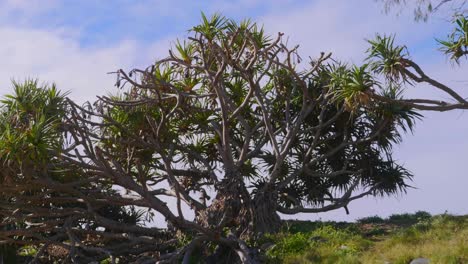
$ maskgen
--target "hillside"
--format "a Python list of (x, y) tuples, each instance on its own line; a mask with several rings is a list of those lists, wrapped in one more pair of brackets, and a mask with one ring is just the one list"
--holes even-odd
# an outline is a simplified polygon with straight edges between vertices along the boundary
[(360, 219), (357, 223), (331, 222), (288, 221), (284, 223), (283, 231), (279, 234), (268, 236), (262, 241), (258, 242), (266, 256), (266, 263), (344, 263), (348, 264), (359, 263), (371, 263), (406, 264), (418, 258), (426, 258), (432, 264), (468, 263), (468, 216), (441, 215), (433, 216), (425, 212), (418, 212), (414, 214), (405, 214), (393, 215), (385, 220), (377, 216)]

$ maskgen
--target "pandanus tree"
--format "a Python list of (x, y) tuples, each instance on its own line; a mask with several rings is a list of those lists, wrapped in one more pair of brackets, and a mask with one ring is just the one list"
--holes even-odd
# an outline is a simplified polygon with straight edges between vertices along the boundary
[[(2, 182), (1, 189), (1, 202), (0, 209), (2, 236), (2, 243), (15, 242), (8, 234), (15, 234), (17, 226), (25, 225), (25, 222), (12, 220), (12, 211), (21, 207), (27, 211), (27, 206), (23, 206), (21, 202), (28, 201), (29, 206), (35, 207), (41, 200), (30, 201), (34, 193), (39, 194), (40, 191), (31, 186), (24, 188), (35, 173), (43, 173), (47, 168), (52, 157), (48, 153), (50, 149), (62, 147), (58, 130), (59, 121), (64, 114), (63, 107), (64, 98), (54, 86), (49, 89), (39, 87), (36, 81), (28, 80), (23, 84), (13, 83), (14, 89), (14, 95), (6, 96), (2, 101), (2, 108), (0, 114), (0, 157), (1, 167), (0, 178)], [(12, 260), (5, 259), (5, 261), (17, 262)]]
[[(421, 115), (417, 110), (445, 111), (455, 109), (468, 109), (468, 102), (454, 90), (430, 77), (410, 58), (406, 48), (394, 44), (393, 37), (379, 36), (370, 41), (369, 58), (363, 66), (351, 66), (337, 61), (325, 52), (304, 64), (296, 47), (284, 45), (282, 32), (271, 38), (257, 24), (247, 21), (238, 23), (215, 14), (210, 19), (204, 16), (201, 24), (192, 28), (190, 36), (184, 41), (178, 41), (167, 56), (144, 69), (122, 70), (115, 72), (118, 87), (122, 89), (117, 95), (100, 97), (95, 103), (81, 106), (69, 99), (60, 96), (64, 111), (44, 118), (33, 116), (34, 124), (44, 121), (55, 133), (42, 133), (53, 137), (51, 144), (44, 144), (45, 152), (37, 155), (45, 159), (13, 166), (17, 171), (4, 174), (2, 179), (16, 177), (2, 189), (2, 195), (16, 197), (2, 203), (2, 211), (10, 223), (29, 223), (16, 226), (13, 232), (1, 232), (0, 241), (34, 243), (41, 247), (36, 258), (46, 253), (51, 244), (65, 248), (70, 260), (77, 262), (92, 259), (118, 258), (139, 263), (188, 262), (195, 253), (207, 260), (253, 263), (259, 261), (258, 251), (251, 240), (281, 228), (279, 213), (288, 214), (323, 212), (347, 207), (351, 201), (370, 195), (379, 196), (405, 192), (412, 174), (392, 159), (392, 146), (401, 142), (401, 133), (411, 131)], [(448, 101), (429, 99), (407, 99), (403, 97), (403, 87), (422, 82), (443, 91), (453, 99)], [(142, 218), (167, 222), (168, 229), (155, 228), (144, 224)], [(35, 188), (41, 188), (41, 202), (29, 203), (38, 196), (32, 196)], [(3, 166), (8, 166), (15, 159), (2, 155)], [(12, 193), (13, 188), (28, 188), (22, 194)], [(117, 217), (112, 217), (111, 208), (120, 212)], [(30, 143), (35, 149), (41, 146), (39, 141)], [(4, 116), (11, 112), (6, 101)], [(3, 153), (10, 148), (1, 146)], [(13, 236), (23, 236), (20, 241)]]
[[(67, 126), (64, 121), (68, 111), (66, 95), (58, 91), (54, 85), (41, 85), (35, 80), (28, 80), (23, 83), (13, 83), (14, 95), (8, 95), (1, 101), (2, 105), (0, 112), (0, 179), (1, 183), (0, 190), (0, 242), (5, 249), (16, 249), (15, 244), (32, 246), (43, 245), (39, 255), (48, 250), (52, 252), (54, 240), (68, 239), (66, 232), (67, 228), (77, 227), (83, 221), (76, 215), (80, 210), (85, 211), (86, 206), (79, 202), (79, 196), (71, 197), (67, 190), (76, 185), (80, 186), (82, 193), (105, 192), (112, 192), (111, 185), (96, 185), (85, 178), (81, 168), (68, 163), (64, 163), (60, 158), (60, 153), (67, 150), (63, 148), (70, 139), (67, 135)], [(110, 220), (125, 222), (130, 222), (139, 214), (132, 208), (122, 208), (117, 205), (106, 205), (99, 208), (100, 212), (105, 214)], [(0, 259), (8, 263), (19, 262), (14, 254), (4, 254), (6, 258)], [(79, 222), (67, 224), (71, 217)], [(66, 258), (66, 255), (54, 254), (58, 257)], [(94, 226), (87, 226), (88, 230), (92, 231)], [(99, 190), (92, 190), (99, 187)]]

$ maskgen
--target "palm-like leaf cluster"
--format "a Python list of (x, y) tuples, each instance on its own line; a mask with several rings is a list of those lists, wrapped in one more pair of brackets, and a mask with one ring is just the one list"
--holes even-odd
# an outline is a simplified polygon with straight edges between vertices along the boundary
[(0, 116), (0, 155), (3, 166), (19, 168), (24, 163), (39, 165), (43, 166), (48, 162), (52, 156), (50, 152), (54, 150), (61, 150), (63, 139), (60, 134), (61, 132), (61, 122), (65, 113), (64, 102), (64, 95), (59, 92), (53, 84), (51, 87), (45, 86), (41, 87), (36, 80), (28, 80), (23, 83), (13, 83), (14, 95), (8, 95), (1, 101), (2, 105)]
[(453, 60), (458, 64), (460, 58), (468, 56), (468, 16), (457, 15), (454, 20), (455, 27), (452, 33), (449, 35), (447, 40), (437, 40), (441, 45), (440, 50), (444, 52), (445, 54), (449, 55), (451, 60)]
[(405, 59), (407, 59), (409, 55), (406, 46), (399, 46), (394, 44), (394, 36), (385, 36), (377, 35), (374, 40), (367, 40), (371, 47), (367, 50), (368, 58), (372, 71), (378, 74), (383, 74), (389, 81), (396, 82), (401, 82), (399, 81), (407, 82), (408, 80), (407, 76), (401, 70), (406, 67)]
[(360, 67), (354, 66), (349, 70), (345, 65), (330, 65), (331, 68), (329, 72), (330, 82), (328, 86), (333, 97), (337, 102), (344, 102), (344, 105), (348, 111), (356, 110), (359, 106), (364, 106), (370, 103), (370, 99), (367, 93), (374, 87), (378, 86), (378, 82), (373, 77), (368, 70), (368, 64), (365, 64)]

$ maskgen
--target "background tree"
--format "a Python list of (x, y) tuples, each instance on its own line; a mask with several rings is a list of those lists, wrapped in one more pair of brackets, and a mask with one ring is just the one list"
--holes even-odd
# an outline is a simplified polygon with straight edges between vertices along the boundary
[[(64, 163), (60, 158), (60, 153), (68, 150), (63, 148), (70, 139), (67, 133), (67, 124), (63, 121), (68, 112), (66, 95), (59, 92), (55, 86), (41, 85), (35, 80), (28, 80), (23, 83), (13, 82), (14, 95), (8, 95), (1, 101), (2, 105), (0, 112), (0, 162), (1, 166), (0, 179), (1, 183), (0, 222), (0, 241), (10, 252), (14, 244), (33, 246), (40, 245), (38, 255), (48, 252), (50, 257), (61, 259), (67, 257), (66, 251), (72, 252), (73, 244), (61, 244), (60, 241), (72, 239), (67, 235), (67, 230), (74, 228), (84, 228), (89, 236), (98, 227), (95, 223), (85, 222), (86, 216), (86, 207), (80, 199), (80, 195), (91, 195), (96, 192), (113, 192), (110, 185), (94, 183), (85, 178), (82, 169), (69, 163)], [(100, 203), (97, 212), (104, 214), (109, 220), (121, 223), (134, 223), (138, 222), (139, 213), (131, 208), (123, 208), (118, 205), (104, 205)], [(13, 261), (12, 256), (3, 258), (6, 263), (20, 262), (17, 258)], [(80, 243), (92, 244), (81, 236), (77, 235)], [(70, 188), (79, 184), (82, 193), (78, 193)], [(98, 238), (92, 242), (100, 242)], [(70, 222), (72, 218), (74, 223)]]
[[(278, 212), (286, 214), (321, 212), (344, 208), (352, 201), (370, 195), (389, 195), (405, 191), (412, 174), (392, 159), (392, 146), (401, 142), (401, 133), (412, 130), (420, 115), (416, 110), (448, 111), (454, 109), (468, 109), (468, 102), (453, 89), (429, 77), (410, 57), (406, 48), (395, 44), (392, 37), (379, 36), (369, 42), (368, 61), (362, 66), (345, 65), (325, 54), (304, 64), (296, 48), (284, 45), (282, 32), (273, 38), (264, 34), (264, 30), (250, 21), (236, 22), (217, 15), (208, 18), (203, 15), (201, 24), (194, 27), (186, 41), (178, 41), (167, 57), (144, 69), (116, 72), (117, 86), (123, 89), (120, 95), (100, 97), (96, 103), (82, 106), (60, 96), (60, 105), (49, 116), (42, 114), (19, 125), (28, 132), (42, 121), (51, 132), (40, 133), (39, 140), (25, 141), (32, 149), (18, 151), (28, 162), (14, 163), (13, 156), (3, 156), (5, 169), (17, 169), (2, 176), (6, 183), (1, 192), (11, 199), (1, 205), (3, 214), (9, 216), (3, 223), (16, 223), (14, 231), (0, 232), (0, 241), (39, 245), (38, 260), (51, 244), (63, 246), (71, 261), (97, 260), (119, 258), (140, 263), (189, 261), (194, 252), (206, 259), (255, 263), (259, 258), (254, 240), (266, 232), (276, 232), (281, 224)], [(423, 82), (446, 93), (451, 100), (442, 101), (432, 98), (403, 98), (402, 88)], [(168, 230), (153, 228), (138, 220), (156, 213), (168, 223)], [(12, 109), (8, 100), (4, 104), (4, 126), (8, 127)], [(16, 128), (14, 139), (26, 132)], [(38, 109), (51, 107), (46, 99)], [(0, 151), (11, 153), (6, 144)], [(35, 89), (40, 94), (49, 89)]]
[[(463, 0), (441, 0), (437, 1), (431, 0), (419, 0), (412, 3), (414, 6), (414, 16), (416, 21), (427, 21), (430, 15), (434, 14), (444, 7), (449, 8), (448, 15), (452, 17), (450, 19), (454, 25), (453, 31), (449, 34), (445, 40), (437, 40), (440, 45), (440, 50), (447, 54), (454, 63), (459, 63), (459, 59), (468, 55), (468, 20), (466, 15), (468, 12), (467, 6), (467, 1)], [(405, 0), (381, 0), (384, 4), (384, 8), (386, 12), (389, 12), (397, 6), (405, 6), (411, 3)], [(445, 17), (447, 16), (447, 12), (441, 14)]]
[(377, 0), (384, 3), (384, 8), (385, 12), (389, 12), (397, 7), (401, 7), (409, 5), (413, 7), (414, 17), (416, 21), (427, 21), (430, 15), (438, 12), (442, 9), (449, 9), (452, 14), (456, 16), (465, 14), (468, 12), (467, 5), (467, 1), (463, 0), (418, 0), (414, 1), (400, 0)]

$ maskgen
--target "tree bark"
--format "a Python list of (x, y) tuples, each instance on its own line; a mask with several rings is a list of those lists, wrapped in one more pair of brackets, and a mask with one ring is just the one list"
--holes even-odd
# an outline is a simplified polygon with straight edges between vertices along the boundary
[(280, 229), (281, 225), (281, 220), (276, 210), (277, 206), (277, 194), (275, 191), (268, 189), (261, 189), (255, 196), (252, 202), (253, 220), (254, 232), (260, 236), (267, 233), (272, 233), (276, 232)]
[(226, 237), (230, 240), (237, 241), (238, 247), (233, 248), (221, 245), (219, 245), (217, 251), (208, 258), (218, 261), (233, 263), (259, 263), (257, 250), (252, 248), (248, 248), (244, 242), (248, 239), (255, 238), (264, 234), (276, 232), (281, 226), (280, 216), (276, 213), (277, 193), (269, 190), (258, 193), (252, 198), (240, 177), (225, 178), (219, 185), (217, 196), (209, 207), (198, 215), (198, 221), (206, 227), (211, 228), (215, 227), (221, 235), (227, 227), (231, 234)]

